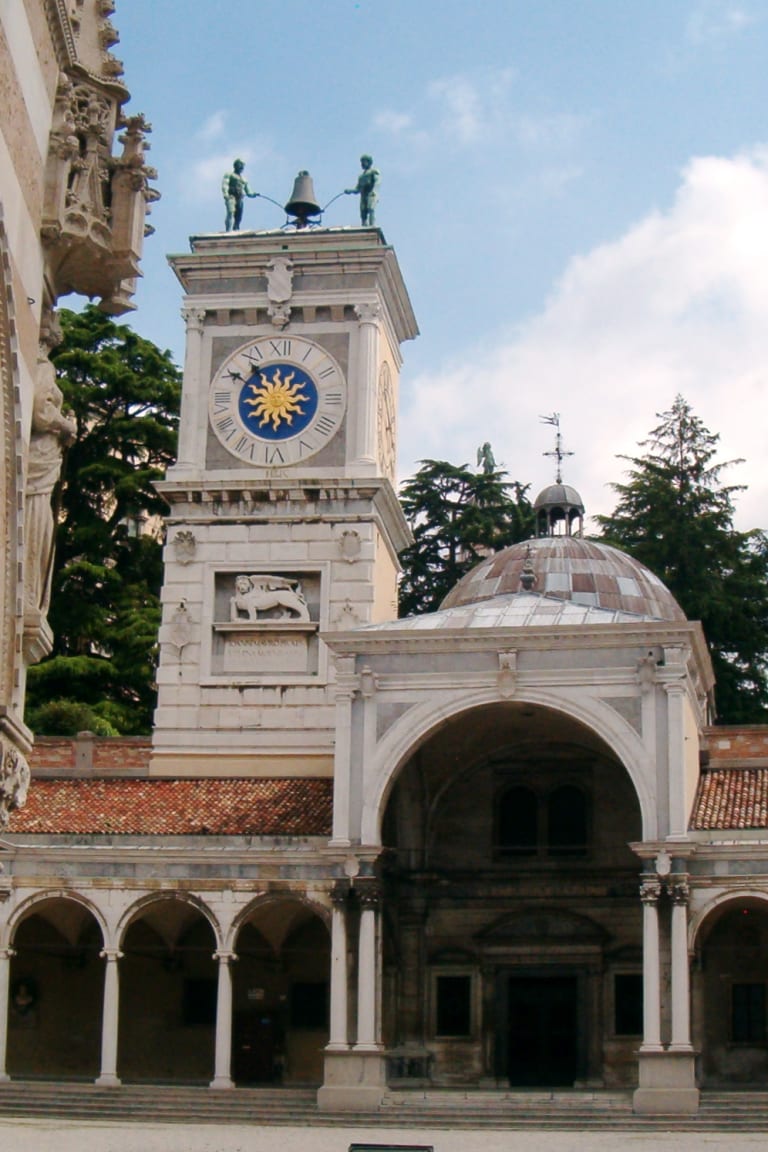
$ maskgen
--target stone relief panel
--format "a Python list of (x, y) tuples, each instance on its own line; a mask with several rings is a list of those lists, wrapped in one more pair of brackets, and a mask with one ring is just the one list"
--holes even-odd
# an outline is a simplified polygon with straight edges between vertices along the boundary
[(319, 643), (317, 633), (319, 628), (321, 583), (319, 572), (240, 571), (216, 574), (214, 582), (214, 639), (212, 653), (212, 674), (236, 678), (283, 675), (317, 675)]
[(4, 546), (0, 556), (0, 702), (7, 705), (12, 697), (15, 674), (16, 637), (22, 626), (19, 612), (18, 575), (21, 565), (19, 544), (19, 516), (17, 479), (21, 474), (21, 429), (14, 343), (15, 333), (13, 310), (12, 279), (4, 225), (0, 208), (0, 338), (0, 419), (2, 423), (2, 438), (0, 442), (0, 489), (2, 496), (0, 503), (0, 529)]

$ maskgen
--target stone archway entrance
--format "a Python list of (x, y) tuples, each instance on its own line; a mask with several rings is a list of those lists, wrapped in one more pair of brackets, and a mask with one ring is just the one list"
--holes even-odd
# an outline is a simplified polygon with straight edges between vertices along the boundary
[(707, 1087), (730, 1085), (759, 1085), (764, 1088), (768, 1081), (768, 905), (759, 899), (741, 897), (714, 910), (700, 929), (699, 962), (694, 968), (692, 986), (694, 1041), (701, 1054), (702, 1083)]
[(628, 774), (599, 737), (575, 721), (544, 707), (513, 703), (484, 706), (455, 718), (418, 749), (399, 775), (384, 815), (384, 1040), (392, 1053), (390, 1077), (453, 1085), (565, 1086), (577, 1084), (629, 1086), (635, 1081), (641, 1029), (623, 1010), (627, 983), (642, 979), (642, 916), (638, 892), (639, 862), (629, 846), (641, 833), (640, 804)]
[(145, 905), (128, 926), (121, 945), (118, 1073), (122, 1080), (151, 1080), (165, 1082), (209, 1082), (213, 1074), (217, 976), (214, 931), (209, 921), (194, 905), (179, 899), (160, 898)]
[(37, 904), (17, 927), (13, 941), (14, 955), (11, 960), (7, 1052), (7, 1070), (12, 1077), (30, 1075), (63, 1078), (94, 1078), (99, 1072), (104, 975), (103, 961), (99, 955), (103, 946), (101, 929), (92, 913), (78, 901), (52, 898)]
[(299, 900), (274, 900), (256, 906), (240, 928), (234, 945), (238, 961), (232, 970), (233, 986), (232, 1075), (237, 1084), (319, 1084), (322, 1080), (322, 1058), (328, 1035), (330, 940), (327, 927), (314, 910)]

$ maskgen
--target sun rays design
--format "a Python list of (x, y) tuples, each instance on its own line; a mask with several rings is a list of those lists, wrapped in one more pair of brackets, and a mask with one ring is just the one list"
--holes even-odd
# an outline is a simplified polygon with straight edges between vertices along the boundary
[(283, 378), (280, 367), (276, 367), (270, 380), (265, 372), (259, 372), (260, 383), (249, 382), (248, 386), (255, 395), (251, 397), (244, 397), (242, 403), (252, 408), (251, 416), (258, 419), (258, 427), (270, 424), (276, 433), (283, 422), (292, 426), (294, 415), (301, 416), (306, 413), (300, 406), (301, 402), (308, 402), (311, 398), (301, 391), (301, 383), (292, 383), (296, 372), (287, 372)]

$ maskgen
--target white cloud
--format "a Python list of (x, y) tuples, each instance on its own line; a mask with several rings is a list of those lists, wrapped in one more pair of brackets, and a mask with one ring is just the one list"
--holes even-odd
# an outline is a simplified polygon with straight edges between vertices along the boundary
[(743, 526), (768, 526), (768, 478), (765, 467), (768, 396), (768, 149), (730, 158), (706, 157), (690, 161), (669, 211), (650, 213), (621, 237), (571, 261), (542, 312), (483, 351), (469, 348), (445, 370), (420, 376), (405, 389), (400, 456), (403, 475), (413, 471), (417, 459), (431, 456), (464, 463), (474, 459), (477, 446), (490, 438), (496, 456), (516, 480), (531, 481), (534, 492), (552, 479), (551, 464), (540, 455), (552, 446), (551, 429), (538, 427), (541, 413), (560, 411), (566, 447), (577, 452), (564, 469), (565, 477), (580, 489), (590, 512), (608, 511), (614, 502), (608, 484), (621, 478), (623, 465), (615, 455), (637, 453), (637, 444), (655, 424), (655, 413), (667, 410), (679, 391), (713, 432), (721, 433), (721, 460), (744, 456), (748, 463), (733, 469), (728, 482), (749, 484), (749, 491), (738, 498), (738, 522)]
[(204, 122), (197, 134), (198, 139), (209, 141), (220, 138), (224, 134), (226, 123), (226, 112), (219, 110), (211, 114)]
[(436, 145), (466, 148), (508, 133), (511, 118), (515, 115), (512, 100), (514, 71), (508, 68), (483, 71), (478, 74), (460, 74), (436, 79), (428, 83), (415, 108), (408, 112), (384, 109), (374, 117), (374, 125), (381, 130), (421, 148), (430, 140)]
[(686, 35), (689, 42), (695, 46), (721, 41), (739, 33), (755, 22), (755, 17), (744, 5), (726, 0), (701, 0), (690, 13), (686, 26)]

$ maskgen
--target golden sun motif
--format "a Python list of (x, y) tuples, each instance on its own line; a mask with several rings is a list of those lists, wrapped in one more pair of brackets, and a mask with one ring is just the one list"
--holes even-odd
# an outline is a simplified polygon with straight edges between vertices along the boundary
[(309, 401), (309, 397), (300, 391), (301, 385), (292, 383), (295, 373), (291, 372), (282, 377), (280, 367), (274, 370), (272, 380), (268, 379), (265, 372), (259, 373), (261, 384), (250, 383), (249, 387), (255, 394), (253, 398), (244, 398), (243, 403), (253, 408), (253, 416), (260, 417), (259, 427), (272, 423), (273, 430), (277, 431), (284, 420), (288, 425), (292, 424), (294, 415), (304, 415), (304, 411), (300, 406), (300, 401)]

